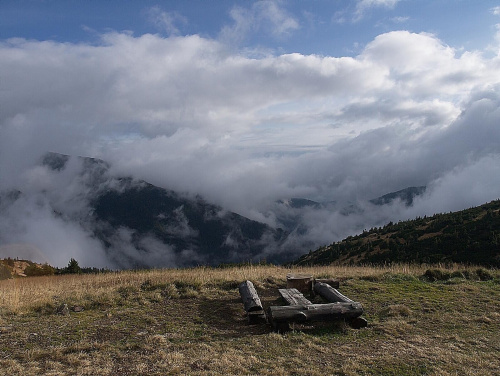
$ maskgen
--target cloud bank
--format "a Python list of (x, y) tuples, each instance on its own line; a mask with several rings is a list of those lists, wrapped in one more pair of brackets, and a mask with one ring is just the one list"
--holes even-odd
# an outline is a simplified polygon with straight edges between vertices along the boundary
[[(428, 194), (416, 201), (412, 210), (399, 206), (377, 211), (366, 208), (364, 214), (346, 219), (337, 212), (304, 212), (304, 219), (309, 225), (305, 235), (315, 244), (328, 243), (366, 226), (437, 211), (457, 210), (498, 198), (498, 172), (500, 149), (500, 57), (497, 45), (490, 52), (455, 50), (432, 34), (395, 31), (379, 35), (355, 58), (294, 54), (271, 54), (257, 58), (236, 50), (224, 42), (246, 27), (243, 20), (267, 12), (266, 25), (276, 31), (276, 38), (299, 27), (293, 18), (267, 2), (258, 2), (250, 9), (234, 9), (234, 25), (223, 30), (220, 41), (196, 35), (176, 36), (179, 17), (155, 12), (159, 25), (170, 30), (171, 37), (112, 32), (103, 35), (97, 44), (77, 44), (15, 39), (0, 42), (0, 102), (0, 191), (29, 191), (32, 195), (14, 211), (2, 210), (1, 241), (12, 243), (25, 242), (66, 254), (63, 261), (80, 252), (76, 243), (92, 247), (92, 240), (81, 226), (61, 224), (47, 203), (47, 192), (56, 197), (71, 197), (71, 184), (56, 184), (35, 166), (41, 155), (47, 151), (98, 157), (111, 163), (114, 175), (130, 175), (170, 189), (201, 195), (210, 201), (256, 220), (279, 226), (269, 204), (281, 198), (304, 197), (319, 201), (359, 202), (410, 186), (429, 185)], [(107, 262), (97, 254), (95, 265)], [(376, 2), (392, 7), (396, 2)]]

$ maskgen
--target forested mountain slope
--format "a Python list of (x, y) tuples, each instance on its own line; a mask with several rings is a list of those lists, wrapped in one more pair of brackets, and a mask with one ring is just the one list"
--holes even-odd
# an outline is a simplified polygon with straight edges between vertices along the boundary
[(326, 264), (334, 263), (341, 264), (387, 263), (400, 262), (433, 263), (444, 263), (451, 262), (476, 264), (500, 267), (500, 199), (477, 207), (457, 212), (435, 215), (397, 223), (390, 223), (381, 228), (373, 228), (358, 235), (349, 237), (341, 241), (322, 247), (299, 258), (294, 264), (303, 265)]

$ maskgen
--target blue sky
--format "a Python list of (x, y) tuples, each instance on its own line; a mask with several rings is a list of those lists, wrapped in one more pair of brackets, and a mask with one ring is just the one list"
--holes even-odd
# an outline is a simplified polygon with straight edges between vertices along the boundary
[[(295, 22), (280, 33), (274, 33), (272, 29), (278, 24), (262, 24), (247, 31), (239, 43), (240, 47), (259, 47), (285, 53), (297, 52), (305, 54), (315, 54), (336, 56), (353, 55), (377, 35), (387, 31), (403, 29), (411, 31), (432, 33), (455, 48), (483, 49), (492, 42), (496, 18), (491, 11), (497, 4), (493, 1), (453, 0), (434, 0), (367, 1), (365, 6), (360, 6), (363, 2), (351, 0), (324, 0), (302, 1), (278, 1), (279, 10), (284, 16)], [(0, 39), (16, 37), (40, 40), (53, 40), (61, 42), (98, 42), (98, 35), (113, 30), (120, 32), (130, 31), (137, 35), (148, 33), (158, 33), (169, 36), (173, 31), (153, 15), (162, 13), (170, 15), (170, 23), (176, 30), (173, 34), (184, 35), (198, 34), (205, 37), (217, 39), (224, 27), (231, 27), (236, 23), (232, 13), (241, 8), (251, 13), (251, 1), (132, 1), (128, 0), (112, 1), (3, 0), (0, 4)], [(262, 14), (256, 16), (262, 18)]]
[[(112, 174), (132, 176), (169, 189), (200, 195), (228, 209), (278, 227), (270, 205), (277, 200), (293, 197), (349, 203), (367, 200), (411, 186), (427, 185), (427, 193), (411, 209), (395, 207), (388, 211), (364, 212), (362, 218), (355, 217), (356, 228), (443, 211), (459, 210), (499, 198), (500, 176), (500, 1), (431, 0), (231, 1), (0, 1), (0, 192), (15, 189), (42, 195), (49, 191), (57, 209), (75, 207), (68, 199), (67, 184), (54, 185), (55, 178), (37, 164), (46, 151), (102, 158), (112, 164)], [(0, 241), (36, 243), (41, 237), (49, 247), (51, 235), (38, 234), (37, 223), (29, 219), (53, 217), (53, 210), (40, 211), (40, 206), (34, 205), (10, 214), (0, 211)], [(355, 231), (338, 212), (310, 213), (310, 238), (325, 244)]]

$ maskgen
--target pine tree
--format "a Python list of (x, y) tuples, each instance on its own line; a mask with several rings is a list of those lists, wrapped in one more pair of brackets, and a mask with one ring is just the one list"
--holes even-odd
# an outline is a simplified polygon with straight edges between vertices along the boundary
[(73, 258), (71, 258), (69, 263), (67, 267), (64, 269), (66, 269), (66, 273), (71, 274), (79, 274), (81, 273), (81, 269), (77, 261)]

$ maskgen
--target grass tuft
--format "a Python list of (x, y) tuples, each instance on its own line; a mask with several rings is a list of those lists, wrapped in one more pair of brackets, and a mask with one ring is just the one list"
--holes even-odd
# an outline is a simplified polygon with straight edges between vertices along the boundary
[(451, 274), (450, 272), (439, 269), (429, 269), (424, 273), (423, 278), (424, 278), (430, 282), (441, 281), (445, 281), (451, 278)]
[(171, 283), (167, 284), (162, 292), (162, 296), (168, 299), (176, 299), (180, 297), (179, 292), (177, 288), (174, 283)]
[(410, 316), (412, 312), (411, 311), (408, 307), (402, 304), (396, 304), (394, 305), (389, 305), (389, 306), (382, 309), (379, 313), (379, 317), (383, 319), (385, 319), (391, 317), (406, 317)]
[(476, 275), (478, 276), (479, 280), (484, 281), (494, 280), (493, 274), (483, 268), (478, 268), (476, 271)]

